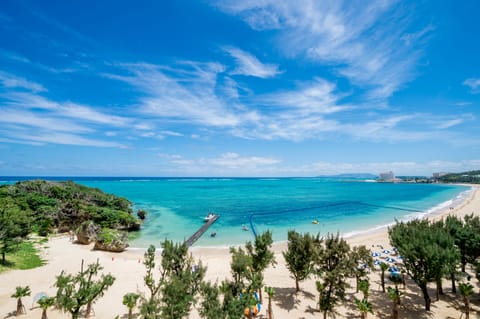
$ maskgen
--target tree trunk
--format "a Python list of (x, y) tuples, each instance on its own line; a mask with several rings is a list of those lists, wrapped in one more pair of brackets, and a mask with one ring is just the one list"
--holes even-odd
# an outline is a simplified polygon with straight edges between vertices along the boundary
[(273, 315), (272, 306), (271, 298), (269, 296), (268, 309), (268, 313), (269, 319), (273, 319)]
[(128, 319), (132, 319), (133, 315), (133, 311), (132, 308), (129, 308), (128, 317)]
[(79, 309), (74, 310), (76, 311), (71, 312), (72, 318), (73, 319), (78, 319), (79, 317)]
[(398, 305), (396, 301), (393, 301), (393, 309), (392, 318), (394, 319), (398, 319)]
[(385, 293), (385, 273), (383, 269), (382, 268), (381, 279), (382, 292)]
[(19, 299), (18, 297), (17, 301), (17, 305), (16, 316), (18, 316), (24, 313), (23, 309), (23, 305), (20, 297)]
[(465, 319), (469, 319), (469, 315), (470, 311), (469, 301), (468, 297), (464, 296), (465, 309)]
[(300, 291), (299, 284), (299, 280), (297, 279), (295, 279), (296, 287), (296, 292), (299, 292)]
[(323, 319), (327, 319), (327, 310), (324, 310), (323, 313)]
[(263, 297), (262, 290), (260, 287), (259, 291), (259, 295), (260, 303), (263, 304)]
[(6, 261), (6, 255), (5, 251), (2, 251), (2, 262), (5, 263)]
[(456, 291), (455, 277), (455, 273), (453, 271), (450, 275), (452, 287), (452, 291), (455, 295)]
[(87, 304), (87, 308), (85, 314), (85, 318), (89, 318), (90, 316), (92, 305), (91, 301), (90, 303)]
[(41, 319), (48, 319), (47, 314), (47, 309), (43, 309), (42, 312), (42, 314)]
[(426, 311), (430, 311), (430, 307), (431, 301), (430, 297), (428, 293), (427, 284), (421, 284), (420, 287), (422, 291), (425, 302), (425, 309)]
[(360, 276), (356, 275), (356, 293), (360, 292), (359, 291), (359, 277)]
[(396, 303), (398, 304), (396, 305), (401, 305), (401, 301), (400, 294), (398, 287), (397, 283), (396, 285), (395, 283), (395, 289), (397, 296), (398, 294), (398, 299)]

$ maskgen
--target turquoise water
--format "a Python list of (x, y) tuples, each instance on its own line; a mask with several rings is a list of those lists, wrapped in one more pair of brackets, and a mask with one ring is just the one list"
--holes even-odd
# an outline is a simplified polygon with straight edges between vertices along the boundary
[[(314, 178), (292, 178), (270, 179), (253, 178), (231, 179), (158, 178), (153, 179), (83, 178), (72, 178), (76, 182), (127, 198), (134, 203), (135, 209), (145, 209), (149, 213), (138, 238), (130, 244), (134, 247), (146, 247), (150, 244), (159, 245), (160, 241), (167, 238), (177, 241), (184, 241), (203, 225), (203, 218), (209, 211), (220, 215), (220, 218), (194, 246), (220, 246), (243, 243), (247, 240), (253, 240), (252, 224), (257, 233), (270, 229), (276, 242), (286, 240), (288, 230), (294, 229), (298, 231), (325, 234), (329, 232), (339, 232), (345, 236), (394, 223), (395, 219), (406, 219), (432, 212), (436, 209), (454, 205), (471, 188), (453, 185), (361, 182)], [(213, 231), (218, 234), (213, 238), (208, 235)], [(245, 225), (250, 229), (244, 232), (241, 225)], [(312, 220), (318, 220), (319, 224), (312, 224)]]

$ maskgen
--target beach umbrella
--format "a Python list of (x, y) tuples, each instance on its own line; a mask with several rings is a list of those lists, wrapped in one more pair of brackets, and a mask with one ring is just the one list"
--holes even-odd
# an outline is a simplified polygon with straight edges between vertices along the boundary
[(382, 253), (386, 254), (390, 254), (391, 252), (391, 251), (386, 249), (382, 251), (384, 252)]
[(391, 266), (388, 270), (391, 272), (399, 272), (399, 269), (395, 266)]
[(377, 259), (373, 262), (375, 263), (373, 264), (377, 266), (381, 264), (381, 261)]
[(377, 252), (372, 252), (371, 256), (372, 254), (372, 257), (380, 257), (381, 254)]
[(396, 260), (390, 257), (389, 257), (385, 259), (387, 260), (385, 261), (392, 263), (396, 262), (394, 261)]

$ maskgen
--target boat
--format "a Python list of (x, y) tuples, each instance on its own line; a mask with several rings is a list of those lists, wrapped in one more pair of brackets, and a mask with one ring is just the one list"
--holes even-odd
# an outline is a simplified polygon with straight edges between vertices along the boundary
[(247, 231), (249, 230), (247, 226), (243, 225), (242, 226), (242, 230)]
[(212, 232), (210, 235), (210, 237), (215, 237), (216, 236), (216, 232)]
[(320, 222), (318, 220), (314, 220), (313, 219), (312, 224), (317, 224)]
[(204, 221), (207, 222), (214, 218), (215, 216), (215, 214), (209, 212), (207, 215), (207, 216), (204, 217)]

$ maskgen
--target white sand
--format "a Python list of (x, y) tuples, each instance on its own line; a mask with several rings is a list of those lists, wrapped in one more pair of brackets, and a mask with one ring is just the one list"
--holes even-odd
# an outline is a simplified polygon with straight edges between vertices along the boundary
[[(88, 264), (98, 260), (104, 268), (103, 272), (113, 274), (116, 278), (115, 283), (94, 306), (95, 318), (113, 318), (117, 315), (124, 316), (127, 312), (127, 308), (121, 304), (124, 293), (145, 291), (143, 281), (145, 270), (143, 263), (143, 250), (132, 250), (119, 254), (92, 251), (92, 246), (73, 245), (67, 236), (50, 239), (44, 251), (44, 258), (49, 262), (44, 266), (30, 270), (16, 270), (0, 274), (0, 318), (14, 316), (17, 301), (10, 297), (16, 286), (30, 285), (32, 295), (23, 299), (28, 313), (21, 318), (41, 318), (40, 308), (31, 309), (33, 296), (41, 291), (53, 296), (56, 290), (53, 286), (56, 277), (62, 270), (71, 273), (79, 271), (82, 259)], [(323, 316), (316, 309), (318, 294), (315, 290), (315, 278), (299, 283), (302, 290), (298, 295), (294, 294), (295, 284), (287, 269), (281, 252), (285, 249), (286, 243), (274, 244), (277, 265), (266, 270), (265, 277), (265, 284), (274, 287), (276, 292), (273, 302), (273, 311), (275, 318), (318, 318)], [(463, 305), (460, 296), (451, 294), (449, 283), (445, 281), (444, 288), (446, 295), (441, 297), (440, 301), (435, 302), (434, 285), (431, 286), (430, 293), (433, 302), (431, 314), (425, 317), (422, 293), (413, 282), (408, 281), (400, 311), (400, 318), (460, 318), (459, 306)], [(230, 256), (227, 248), (195, 248), (191, 250), (196, 259), (200, 258), (208, 268), (206, 279), (212, 281), (219, 281), (230, 276)], [(390, 317), (391, 302), (385, 294), (381, 293), (379, 271), (371, 274), (371, 293), (369, 299), (374, 305), (374, 314), (369, 314), (368, 318), (383, 318)], [(450, 214), (461, 216), (473, 213), (480, 214), (480, 197), (479, 188), (475, 188), (470, 197), (452, 210), (448, 209), (430, 218), (437, 219)], [(351, 245), (365, 245), (369, 248), (378, 245), (390, 247), (386, 229), (359, 235), (347, 239)], [(338, 308), (340, 314), (336, 318), (345, 318), (360, 317), (352, 301)], [(50, 308), (48, 314), (50, 319), (61, 318), (69, 318), (69, 315)], [(478, 301), (472, 303), (473, 311), (471, 318), (480, 318), (480, 309)], [(265, 301), (259, 318), (267, 318)], [(354, 287), (347, 291), (350, 298), (353, 298)], [(189, 318), (199, 318), (195, 309)], [(478, 298), (478, 284), (475, 289)]]

